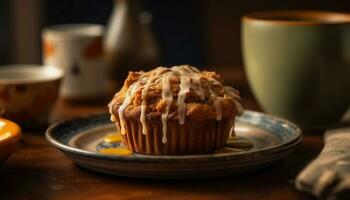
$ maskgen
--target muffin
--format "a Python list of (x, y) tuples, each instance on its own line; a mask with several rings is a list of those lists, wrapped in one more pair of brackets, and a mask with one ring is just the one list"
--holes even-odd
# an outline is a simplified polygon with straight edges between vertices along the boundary
[(120, 129), (123, 141), (126, 147), (135, 152), (144, 154), (159, 155), (170, 155), (203, 154), (210, 153), (216, 150), (224, 147), (229, 136), (234, 136), (233, 129), (236, 115), (240, 115), (243, 109), (240, 103), (240, 99), (238, 91), (233, 88), (228, 86), (224, 86), (220, 76), (214, 72), (206, 71), (201, 71), (189, 65), (182, 65), (180, 66), (174, 66), (170, 68), (160, 67), (147, 72), (130, 72), (121, 89), (114, 97), (108, 105), (111, 116), (111, 120), (116, 122), (117, 128)]

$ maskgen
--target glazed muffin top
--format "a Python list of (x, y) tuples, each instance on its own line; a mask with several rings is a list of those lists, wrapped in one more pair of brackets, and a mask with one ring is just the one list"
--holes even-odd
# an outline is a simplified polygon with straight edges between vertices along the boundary
[(178, 120), (180, 124), (184, 124), (187, 119), (199, 121), (210, 119), (220, 120), (226, 117), (231, 117), (236, 114), (240, 115), (243, 109), (240, 103), (240, 99), (238, 91), (231, 87), (223, 85), (223, 81), (217, 73), (209, 71), (201, 71), (189, 65), (183, 65), (179, 66), (174, 66), (170, 68), (160, 67), (147, 72), (140, 71), (138, 72), (130, 72), (121, 89), (114, 97), (108, 106), (113, 121), (117, 118), (123, 131), (123, 122), (125, 118), (136, 120), (140, 120), (142, 124), (146, 124), (146, 120), (153, 121), (157, 121), (162, 120), (163, 124), (167, 120)]

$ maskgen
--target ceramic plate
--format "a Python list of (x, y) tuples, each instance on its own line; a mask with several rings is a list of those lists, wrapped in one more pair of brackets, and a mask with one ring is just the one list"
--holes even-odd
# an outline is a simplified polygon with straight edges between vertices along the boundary
[[(283, 119), (257, 112), (249, 111), (245, 111), (244, 114), (236, 119), (235, 132), (238, 137), (231, 143), (249, 144), (250, 148), (238, 148), (231, 148), (211, 154), (201, 155), (167, 156), (155, 156), (135, 154), (123, 156), (99, 153), (99, 149), (104, 148), (104, 137), (108, 134), (117, 132), (116, 128), (109, 120), (109, 114), (92, 116), (84, 118), (80, 118), (56, 124), (50, 127), (46, 133), (46, 137), (49, 143), (63, 152), (78, 165), (84, 168), (104, 173), (122, 176), (160, 179), (165, 178), (177, 179), (196, 178), (202, 178), (222, 176), (237, 174), (263, 168), (288, 155), (302, 139), (301, 130), (295, 125)], [(120, 144), (114, 144), (117, 148)]]

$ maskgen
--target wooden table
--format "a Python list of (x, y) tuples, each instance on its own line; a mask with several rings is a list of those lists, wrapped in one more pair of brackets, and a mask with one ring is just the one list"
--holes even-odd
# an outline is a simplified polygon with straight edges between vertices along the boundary
[[(202, 199), (258, 199), (299, 199), (308, 197), (294, 190), (293, 181), (295, 176), (320, 150), (322, 146), (321, 135), (305, 135), (304, 140), (290, 156), (270, 167), (256, 172), (235, 176), (205, 180), (181, 181), (160, 181), (136, 179), (109, 176), (87, 171), (75, 165), (60, 152), (49, 145), (44, 139), (44, 130), (37, 132), (24, 132), (20, 146), (17, 150), (4, 165), (0, 167), (0, 199), (106, 199)], [(56, 117), (63, 119), (106, 111), (103, 106), (69, 106), (62, 101), (58, 103), (56, 111), (60, 111)], [(256, 109), (256, 105), (251, 101), (247, 101), (244, 107)]]
[[(245, 199), (249, 200), (256, 199), (307, 199), (311, 197), (295, 190), (293, 181), (298, 172), (313, 158), (319, 153), (322, 147), (322, 135), (312, 134), (305, 135), (304, 140), (291, 155), (268, 168), (247, 174), (205, 180), (165, 181), (125, 178), (100, 174), (83, 169), (77, 166), (56, 149), (48, 145), (44, 137), (44, 130), (33, 132), (24, 132), (22, 141), (18, 149), (4, 165), (0, 166), (0, 200), (15, 199), (25, 200), (38, 199), (130, 199), (148, 199), (152, 200), (161, 199), (196, 199), (200, 200), (215, 199)], [(59, 100), (53, 116), (57, 120), (67, 119), (77, 116), (92, 114), (106, 111), (106, 106), (73, 106)], [(249, 109), (259, 110), (253, 98), (245, 97), (244, 106)]]

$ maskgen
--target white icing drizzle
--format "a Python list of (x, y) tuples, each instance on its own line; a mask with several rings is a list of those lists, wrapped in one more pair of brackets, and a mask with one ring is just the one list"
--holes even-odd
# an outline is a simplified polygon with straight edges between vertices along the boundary
[(191, 88), (198, 94), (201, 100), (204, 100), (205, 98), (205, 94), (202, 87), (200, 79), (202, 77), (197, 75), (192, 78), (191, 79), (192, 83), (191, 87), (192, 86)]
[[(237, 114), (241, 115), (243, 112), (243, 108), (241, 104), (239, 102), (241, 99), (237, 90), (232, 87), (228, 86), (224, 86), (224, 89), (227, 95), (233, 99), (235, 104)], [(233, 125), (235, 121), (235, 120), (233, 117), (231, 124), (232, 122), (232, 125), (230, 129), (229, 137), (235, 137), (234, 127)]]
[(147, 133), (148, 128), (147, 126), (145, 114), (146, 112), (146, 103), (145, 99), (149, 88), (153, 82), (155, 82), (157, 78), (159, 78), (158, 76), (167, 70), (166, 68), (160, 68), (155, 74), (155, 75), (149, 78), (144, 86), (143, 90), (142, 91), (142, 99), (141, 108), (140, 121), (142, 125), (142, 132), (145, 136)]
[[(108, 105), (109, 113), (111, 114), (110, 119), (113, 123), (115, 121), (115, 117), (113, 113), (113, 106), (115, 99), (114, 97), (113, 99)], [(117, 93), (113, 96), (116, 97), (118, 93)]]
[(241, 104), (239, 103), (241, 100), (240, 95), (239, 97), (239, 92), (235, 89), (232, 87), (228, 86), (224, 86), (224, 89), (227, 95), (233, 99), (233, 101), (235, 104), (237, 114), (240, 115), (243, 113), (243, 108)]
[(211, 88), (209, 88), (210, 96), (210, 97), (214, 104), (216, 111), (216, 120), (219, 121), (221, 120), (222, 116), (222, 110), (220, 100), (221, 102), (221, 97), (219, 97), (215, 94)]
[(180, 91), (179, 91), (177, 104), (178, 106), (178, 116), (180, 125), (185, 123), (186, 105), (185, 101), (187, 93), (190, 92), (191, 87), (197, 94), (198, 94), (202, 101), (205, 97), (205, 95), (200, 81), (201, 75), (199, 70), (195, 68), (188, 66), (175, 66), (171, 69), (180, 73)]
[(186, 95), (189, 91), (190, 93), (190, 88), (191, 78), (187, 76), (181, 76), (180, 86), (180, 90), (178, 96), (177, 104), (178, 106), (178, 114), (179, 122), (180, 124), (184, 124), (185, 122), (186, 104), (185, 101)]
[(121, 134), (125, 135), (124, 134), (126, 133), (124, 123), (125, 125), (124, 112), (125, 108), (132, 102), (130, 101), (134, 98), (137, 89), (140, 84), (140, 82), (136, 82), (132, 84), (128, 90), (125, 96), (123, 103), (119, 108), (118, 112), (120, 120)]
[(233, 123), (230, 129), (229, 136), (231, 138), (235, 136), (234, 128)]
[(165, 76), (163, 79), (163, 84), (162, 97), (163, 99), (166, 103), (166, 109), (165, 113), (162, 113), (162, 124), (163, 128), (162, 130), (163, 134), (162, 141), (164, 143), (168, 142), (167, 141), (166, 135), (167, 131), (167, 119), (171, 106), (173, 99), (173, 95), (170, 83), (170, 78), (169, 76)]
[[(179, 77), (180, 81), (179, 85), (180, 89), (178, 95), (177, 102), (179, 123), (184, 125), (186, 114), (186, 96), (191, 91), (196, 93), (201, 100), (205, 100), (205, 93), (202, 86), (202, 78), (208, 82), (209, 99), (213, 104), (216, 110), (216, 120), (222, 120), (222, 113), (221, 102), (223, 98), (226, 97), (232, 98), (236, 106), (237, 114), (242, 114), (243, 109), (239, 101), (240, 101), (239, 92), (233, 88), (228, 86), (224, 86), (224, 97), (222, 97), (215, 93), (212, 88), (214, 86), (221, 86), (221, 83), (215, 79), (210, 77), (203, 77), (203, 74), (197, 69), (193, 67), (185, 65), (181, 66), (175, 66), (171, 68), (159, 67), (153, 70), (141, 74), (137, 81), (134, 82), (128, 89), (126, 93), (122, 105), (118, 108), (119, 120), (122, 134), (125, 134), (125, 123), (124, 112), (127, 106), (131, 103), (135, 96), (138, 88), (142, 87), (141, 96), (142, 97), (141, 108), (140, 121), (142, 125), (142, 133), (147, 134), (148, 127), (146, 121), (146, 114), (147, 104), (146, 100), (147, 93), (150, 87), (159, 83), (162, 82), (162, 99), (166, 104), (166, 108), (161, 117), (162, 121), (162, 131), (163, 135), (162, 140), (163, 144), (167, 142), (167, 121), (173, 100), (173, 94), (171, 84), (171, 77)], [(111, 114), (111, 120), (114, 121), (113, 110), (114, 98), (108, 106)], [(235, 134), (232, 129), (229, 134)]]
[(115, 122), (116, 120), (115, 116), (112, 114), (111, 113), (110, 120), (110, 121)]

